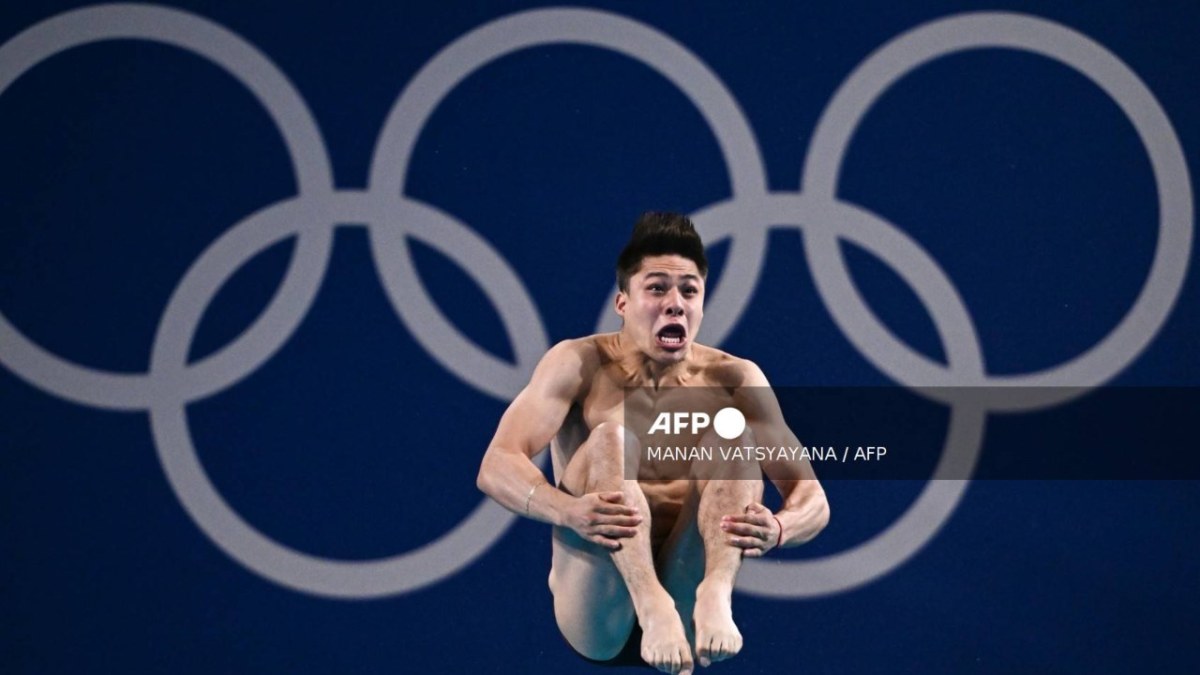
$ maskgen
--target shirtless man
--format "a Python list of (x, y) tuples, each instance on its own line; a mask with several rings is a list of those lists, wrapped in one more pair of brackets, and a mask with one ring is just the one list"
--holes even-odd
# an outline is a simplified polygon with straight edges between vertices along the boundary
[[(703, 245), (691, 222), (683, 215), (651, 212), (642, 216), (618, 261), (615, 312), (624, 319), (621, 331), (560, 342), (546, 353), (528, 384), (509, 406), (481, 463), (478, 487), (510, 511), (554, 525), (552, 565), (549, 578), (558, 626), (571, 647), (590, 661), (624, 664), (631, 655), (664, 672), (690, 674), (696, 661), (702, 666), (737, 655), (744, 641), (732, 618), (731, 595), (742, 557), (760, 557), (775, 547), (806, 543), (827, 524), (829, 511), (824, 493), (807, 462), (767, 461), (752, 465), (752, 479), (718, 479), (710, 473), (699, 478), (663, 468), (641, 454), (642, 440), (633, 430), (650, 428), (647, 421), (682, 392), (723, 391), (746, 418), (746, 429), (736, 441), (714, 439), (711, 432), (691, 442), (751, 446), (798, 446), (762, 371), (751, 362), (694, 342), (701, 326), (707, 265)], [(761, 503), (764, 474), (782, 494), (782, 509), (774, 514)], [(550, 443), (556, 489), (530, 459)]]

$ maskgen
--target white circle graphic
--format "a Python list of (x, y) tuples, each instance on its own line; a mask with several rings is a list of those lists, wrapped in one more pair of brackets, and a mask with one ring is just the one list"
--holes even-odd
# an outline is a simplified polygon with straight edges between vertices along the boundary
[[(390, 302), (409, 331), (433, 359), (474, 389), (505, 401), (521, 390), (548, 344), (541, 316), (515, 269), (476, 232), (445, 211), (403, 194), (412, 151), (432, 112), (461, 81), (486, 64), (518, 50), (552, 44), (579, 44), (611, 50), (651, 67), (686, 94), (712, 129), (730, 174), (732, 196), (692, 214), (707, 244), (730, 241), (729, 273), (709, 297), (705, 325), (711, 342), (720, 345), (740, 321), (759, 280), (771, 227), (799, 229), (819, 295), (847, 339), (879, 370), (911, 390), (950, 406), (951, 415), (944, 450), (934, 475), (909, 509), (884, 531), (849, 551), (810, 561), (748, 561), (738, 581), (739, 590), (783, 599), (822, 596), (861, 586), (886, 574), (920, 550), (946, 522), (963, 496), (979, 452), (989, 412), (1039, 409), (1064, 402), (1124, 370), (1156, 336), (1173, 309), (1188, 267), (1193, 225), (1192, 187), (1178, 138), (1153, 94), (1119, 58), (1079, 32), (1039, 18), (1007, 13), (964, 14), (932, 22), (900, 35), (866, 59), (841, 86), (819, 120), (805, 163), (800, 193), (769, 193), (760, 150), (739, 105), (718, 77), (686, 47), (649, 26), (619, 15), (583, 9), (539, 9), (497, 19), (457, 39), (427, 62), (400, 95), (381, 129), (366, 190), (334, 190), (328, 157), (311, 113), (288, 79), (249, 43), (221, 26), (186, 12), (145, 5), (106, 5), (66, 12), (37, 24), (0, 46), (0, 95), (24, 72), (58, 52), (100, 40), (139, 39), (174, 45), (210, 60), (238, 79), (265, 108), (280, 130), (296, 171), (299, 195), (265, 207), (228, 230), (199, 255), (171, 296), (156, 332), (147, 374), (118, 373), (83, 367), (40, 348), (0, 315), (0, 362), (24, 380), (63, 399), (99, 408), (148, 411), (157, 452), (170, 485), (199, 529), (233, 559), (266, 578), (299, 591), (332, 597), (371, 598), (412, 591), (443, 579), (477, 559), (501, 537), (516, 517), (487, 499), (449, 533), (414, 551), (372, 561), (345, 561), (309, 555), (282, 545), (246, 522), (219, 494), (196, 457), (185, 408), (250, 376), (289, 339), (306, 315), (323, 280), (334, 232), (339, 223), (366, 223), (373, 257)], [(855, 130), (884, 92), (923, 63), (962, 51), (990, 47), (1028, 51), (1059, 61), (1092, 79), (1130, 119), (1148, 154), (1158, 188), (1159, 232), (1152, 268), (1134, 305), (1108, 336), (1073, 360), (1039, 373), (989, 377), (969, 311), (946, 273), (919, 244), (886, 218), (836, 196), (841, 164)], [(201, 317), (218, 291), (242, 265), (273, 244), (293, 236), (297, 241), (285, 278), (262, 314), (233, 342), (195, 364), (186, 360)], [(514, 364), (495, 357), (457, 330), (429, 296), (410, 259), (410, 236), (436, 249), (474, 278), (496, 309), (516, 358)], [(944, 367), (910, 348), (885, 327), (858, 292), (840, 253), (841, 240), (855, 244), (895, 270), (929, 312), (948, 359)], [(713, 419), (718, 434), (730, 440), (744, 432), (745, 416), (729, 407)], [(1043, 396), (978, 395), (984, 387), (1042, 387)], [(597, 322), (598, 330), (616, 328), (616, 317), (606, 306)], [(971, 399), (957, 397), (950, 386), (974, 388)]]
[(713, 419), (713, 425), (714, 429), (718, 435), (727, 440), (731, 440), (738, 437), (745, 431), (746, 423), (744, 415), (736, 408), (730, 407), (726, 407), (717, 412)]

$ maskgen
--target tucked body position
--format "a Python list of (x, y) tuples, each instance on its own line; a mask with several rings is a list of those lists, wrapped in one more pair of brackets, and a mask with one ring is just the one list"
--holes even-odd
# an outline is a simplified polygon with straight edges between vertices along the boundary
[[(703, 245), (691, 222), (681, 214), (653, 212), (642, 215), (617, 263), (618, 291), (614, 308), (623, 321), (621, 331), (559, 342), (544, 355), (528, 384), (508, 407), (484, 456), (478, 478), (479, 488), (511, 512), (553, 525), (550, 584), (558, 627), (573, 649), (590, 661), (624, 665), (642, 661), (664, 672), (685, 673), (737, 655), (744, 642), (732, 614), (732, 589), (743, 558), (759, 558), (774, 548), (799, 545), (812, 539), (828, 522), (830, 507), (808, 461), (705, 462), (701, 471), (667, 452), (645, 434), (664, 411), (703, 407), (696, 419), (710, 421), (713, 408), (734, 407), (746, 423), (731, 440), (707, 424), (676, 425), (668, 448), (799, 447), (763, 372), (752, 362), (696, 342), (702, 322), (707, 264)], [(555, 482), (549, 483), (531, 459), (549, 444)], [(781, 492), (781, 508), (774, 513), (763, 505), (764, 476)]]

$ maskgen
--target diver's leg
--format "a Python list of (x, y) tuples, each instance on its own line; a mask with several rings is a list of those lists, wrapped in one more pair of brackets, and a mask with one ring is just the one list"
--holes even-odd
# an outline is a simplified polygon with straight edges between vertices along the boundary
[[(681, 615), (693, 617), (689, 639), (693, 640), (696, 658), (702, 667), (731, 657), (739, 652), (743, 642), (732, 616), (731, 602), (733, 585), (742, 560), (742, 550), (729, 543), (733, 535), (722, 529), (722, 516), (744, 513), (749, 504), (761, 502), (763, 490), (762, 475), (757, 463), (726, 462), (707, 466), (701, 476), (693, 479), (689, 494), (679, 519), (660, 552), (658, 563), (666, 586), (675, 600)], [(753, 433), (748, 428), (738, 440), (726, 441), (708, 433), (700, 442), (701, 446), (731, 445), (754, 447)]]
[(636, 440), (627, 447), (626, 431), (620, 425), (605, 423), (597, 426), (568, 462), (561, 488), (576, 496), (598, 492), (622, 492), (625, 505), (636, 507), (643, 518), (634, 537), (621, 539), (619, 550), (610, 550), (585, 540), (568, 527), (555, 527), (550, 589), (554, 592), (556, 618), (561, 631), (573, 648), (590, 659), (605, 660), (617, 655), (628, 639), (635, 617), (642, 629), (641, 658), (663, 672), (692, 673), (691, 649), (679, 613), (655, 574), (650, 541), (650, 513), (646, 499), (636, 481), (625, 479), (625, 461), (634, 461)]

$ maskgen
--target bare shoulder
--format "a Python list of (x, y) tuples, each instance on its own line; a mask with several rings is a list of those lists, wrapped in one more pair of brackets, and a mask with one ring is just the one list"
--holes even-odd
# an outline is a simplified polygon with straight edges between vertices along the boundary
[(759, 366), (749, 359), (738, 357), (716, 348), (697, 344), (695, 345), (697, 361), (701, 364), (706, 379), (714, 385), (734, 390), (745, 387), (768, 386), (766, 378)]
[(597, 342), (598, 334), (586, 337), (564, 340), (555, 344), (546, 352), (538, 366), (539, 370), (545, 368), (557, 374), (577, 374), (585, 377), (589, 372), (593, 372), (602, 363), (601, 350)]
[(551, 347), (542, 358), (537, 367), (530, 384), (532, 388), (555, 392), (561, 396), (573, 399), (586, 389), (603, 362), (603, 353), (601, 341), (602, 335), (594, 335), (580, 338), (564, 340)]

